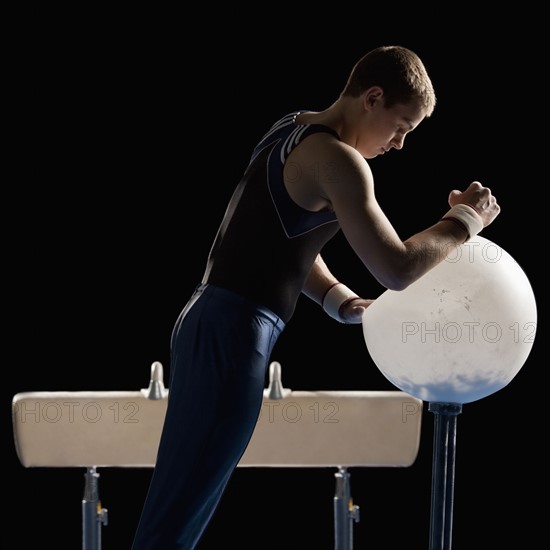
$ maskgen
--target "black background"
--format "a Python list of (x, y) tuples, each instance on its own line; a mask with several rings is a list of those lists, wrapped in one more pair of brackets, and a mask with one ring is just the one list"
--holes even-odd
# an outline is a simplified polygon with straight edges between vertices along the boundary
[[(3, 424), (5, 438), (3, 548), (73, 550), (81, 547), (81, 502), (84, 479), (82, 469), (23, 469), (15, 452), (9, 409), (13, 395), (21, 391), (137, 390), (148, 385), (151, 362), (160, 360), (168, 377), (168, 342), (176, 316), (201, 277), (209, 247), (225, 207), (256, 140), (276, 118), (295, 108), (324, 109), (337, 97), (354, 62), (373, 46), (396, 43), (415, 49), (427, 65), (439, 98), (435, 114), (406, 139), (405, 148), (372, 161), (379, 202), (403, 238), (429, 225), (447, 210), (447, 193), (477, 179), (492, 189), (503, 209), (500, 217), (482, 234), (507, 250), (522, 266), (534, 288), (538, 311), (537, 337), (527, 362), (507, 388), (465, 407), (458, 419), (453, 549), (501, 548), (516, 540), (522, 548), (534, 548), (546, 536), (548, 515), (548, 349), (547, 326), (548, 236), (548, 4), (525, 2), (482, 15), (475, 5), (459, 4), (403, 10), (399, 7), (344, 9), (346, 13), (302, 16), (296, 11), (241, 13), (237, 6), (192, 15), (147, 7), (122, 11), (23, 14), (14, 23), (8, 80), (10, 127), (6, 152), (11, 169), (5, 183), (4, 271), (7, 306), (4, 333), (7, 346)], [(332, 549), (334, 472), (330, 469), (238, 469), (199, 549), (208, 550), (229, 546), (242, 549)], [(361, 509), (361, 520), (354, 528), (354, 548), (428, 548), (431, 483), (433, 416), (425, 407), (418, 460), (409, 469), (351, 469), (352, 496)], [(297, 390), (395, 390), (369, 359), (360, 327), (343, 327), (330, 320), (314, 305), (303, 299), (272, 355), (282, 364), (284, 386)], [(103, 550), (129, 550), (151, 474), (149, 469), (100, 469), (100, 497), (110, 516), (102, 532)], [(324, 255), (339, 278), (363, 296), (377, 297), (383, 290), (364, 269), (339, 236), (327, 248)]]

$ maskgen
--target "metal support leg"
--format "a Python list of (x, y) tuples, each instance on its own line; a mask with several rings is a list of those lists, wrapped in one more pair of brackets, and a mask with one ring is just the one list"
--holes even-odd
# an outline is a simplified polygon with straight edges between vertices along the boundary
[(99, 475), (96, 471), (95, 467), (89, 467), (85, 474), (85, 485), (84, 494), (82, 502), (82, 544), (83, 550), (101, 550), (101, 529), (102, 525), (107, 525), (108, 520), (107, 509), (103, 508), (99, 499), (98, 482)]
[(430, 536), (429, 550), (451, 550), (452, 540), (452, 530), (454, 491), (455, 461), (456, 455), (456, 436), (457, 416), (462, 410), (462, 405), (453, 403), (429, 403), (429, 410), (434, 413), (434, 441), (432, 473), (432, 490)]
[(359, 522), (359, 506), (353, 504), (350, 488), (350, 475), (346, 468), (340, 467), (338, 471), (335, 475), (336, 481), (336, 490), (334, 498), (335, 550), (353, 550), (353, 522)]

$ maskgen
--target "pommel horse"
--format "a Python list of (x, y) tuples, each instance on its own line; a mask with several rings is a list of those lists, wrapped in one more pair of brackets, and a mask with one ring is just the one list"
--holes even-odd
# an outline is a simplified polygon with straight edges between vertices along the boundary
[[(352, 504), (348, 467), (410, 467), (416, 459), (419, 448), (423, 402), (401, 391), (293, 391), (282, 386), (280, 363), (273, 361), (269, 369), (269, 385), (264, 391), (263, 403), (254, 433), (238, 467), (312, 468), (337, 467), (334, 501), (334, 550), (353, 550), (353, 523), (359, 522), (359, 506)], [(99, 497), (97, 468), (120, 467), (154, 467), (169, 391), (164, 387), (162, 363), (153, 362), (149, 387), (136, 391), (97, 391), (55, 392), (35, 391), (18, 393), (12, 399), (12, 412), (15, 446), (19, 460), (24, 467), (81, 467), (86, 469), (84, 495), (82, 502), (82, 550), (101, 550), (101, 527), (107, 524), (107, 509), (102, 507)]]

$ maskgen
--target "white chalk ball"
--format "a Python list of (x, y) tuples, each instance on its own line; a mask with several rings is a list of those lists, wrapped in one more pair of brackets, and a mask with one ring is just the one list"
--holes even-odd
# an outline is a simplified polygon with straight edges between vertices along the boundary
[(403, 291), (385, 291), (363, 314), (363, 333), (369, 353), (377, 366), (387, 379), (400, 389), (424, 401), (446, 403), (467, 403), (481, 399), (500, 390), (512, 380), (523, 366), (531, 351), (536, 333), (537, 313), (535, 297), (527, 276), (510, 254), (490, 240), (477, 236), (458, 248), (445, 254), (445, 259), (429, 272)]

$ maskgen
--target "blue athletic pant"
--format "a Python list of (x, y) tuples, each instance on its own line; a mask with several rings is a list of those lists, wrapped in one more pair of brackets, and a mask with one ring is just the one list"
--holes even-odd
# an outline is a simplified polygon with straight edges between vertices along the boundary
[(155, 467), (134, 541), (132, 550), (192, 550), (200, 539), (218, 504), (230, 477), (249, 443), (261, 408), (267, 368), (273, 347), (285, 325), (273, 312), (233, 293), (211, 285), (200, 284), (175, 323), (171, 341), (171, 358), (168, 405)]

